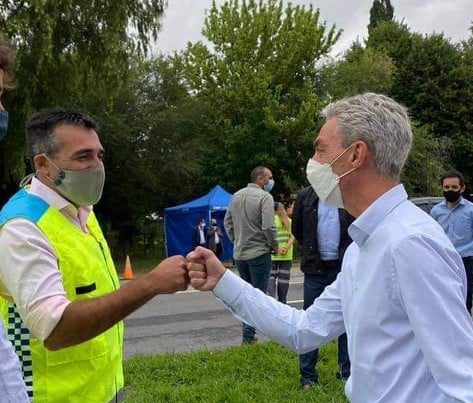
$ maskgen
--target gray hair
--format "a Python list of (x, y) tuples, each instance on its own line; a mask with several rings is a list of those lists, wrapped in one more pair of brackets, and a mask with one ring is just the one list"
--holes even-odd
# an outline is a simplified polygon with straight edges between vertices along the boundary
[(321, 113), (327, 120), (333, 117), (337, 118), (338, 130), (342, 137), (342, 144), (345, 148), (357, 141), (364, 141), (373, 153), (375, 165), (379, 173), (390, 178), (398, 179), (411, 148), (413, 137), (410, 121), (406, 108), (387, 96), (374, 93), (367, 93), (345, 98), (327, 106)]
[(53, 158), (59, 150), (60, 146), (59, 141), (57, 137), (53, 132), (49, 132), (42, 138), (31, 142), (29, 153), (31, 158), (34, 158), (35, 155), (41, 154), (45, 154), (49, 157)]

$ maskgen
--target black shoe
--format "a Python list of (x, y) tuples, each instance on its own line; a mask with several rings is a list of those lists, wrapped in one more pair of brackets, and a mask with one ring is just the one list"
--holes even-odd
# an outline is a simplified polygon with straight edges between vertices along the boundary
[(242, 346), (247, 345), (249, 345), (257, 343), (258, 339), (259, 338), (255, 335), (252, 340), (243, 340), (241, 344)]

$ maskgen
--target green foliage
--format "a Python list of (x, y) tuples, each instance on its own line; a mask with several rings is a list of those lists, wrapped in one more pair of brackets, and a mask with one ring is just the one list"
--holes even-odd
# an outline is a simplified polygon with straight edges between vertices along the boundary
[(205, 120), (202, 132), (204, 136), (202, 146), (203, 163), (208, 186), (217, 182), (231, 189), (236, 189), (247, 183), (250, 170), (257, 165), (265, 165), (273, 169), (277, 183), (276, 191), (286, 191), (284, 178), (303, 180), (303, 167), (308, 156), (300, 150), (306, 150), (310, 153), (318, 111), (321, 107), (323, 96), (312, 91), (317, 71), (317, 61), (329, 51), (340, 35), (334, 26), (329, 29), (319, 22), (319, 12), (311, 7), (305, 8), (288, 4), (284, 8), (282, 1), (273, 0), (265, 2), (231, 0), (219, 8), (213, 3), (205, 21), (203, 32), (210, 45), (200, 43), (190, 44), (182, 56), (182, 72), (188, 87), (205, 108)]
[(387, 56), (370, 48), (364, 50), (359, 43), (354, 43), (349, 50), (345, 53), (344, 58), (327, 65), (322, 74), (322, 82), (331, 98), (335, 100), (345, 97), (367, 92), (374, 92), (388, 94), (391, 90), (395, 68), (394, 64), (391, 59)]
[(25, 174), (23, 128), (27, 116), (38, 109), (55, 106), (70, 106), (82, 108), (93, 114), (112, 105), (120, 88), (125, 85), (130, 58), (135, 52), (144, 52), (151, 39), (155, 38), (159, 28), (158, 18), (162, 13), (164, 5), (163, 0), (140, 1), (122, 0), (107, 2), (76, 0), (24, 0), (18, 1), (0, 0), (0, 31), (10, 38), (17, 50), (17, 73), (18, 89), (5, 97), (5, 104), (11, 115), (11, 122), (6, 142), (0, 146), (0, 153), (3, 164), (0, 168), (0, 175), (6, 182), (15, 183)]
[(98, 207), (98, 211), (112, 222), (114, 228), (121, 228), (124, 224), (132, 234), (137, 229), (137, 220), (154, 211), (161, 211), (165, 207), (180, 201), (182, 197), (188, 197), (196, 191), (195, 178), (199, 176), (200, 169), (196, 156), (196, 138), (192, 135), (201, 119), (200, 107), (196, 100), (190, 97), (181, 83), (172, 61), (160, 58), (150, 61), (137, 60), (134, 68), (130, 69), (130, 85), (121, 89), (118, 99), (114, 106), (100, 117), (103, 127), (102, 141), (107, 151), (106, 158), (106, 169), (110, 174), (107, 179), (104, 195)]
[(414, 136), (412, 149), (405, 165), (401, 179), (410, 197), (417, 196), (432, 196), (441, 195), (441, 190), (439, 184), (439, 179), (449, 166), (452, 152), (452, 141), (448, 138), (444, 137), (439, 139), (430, 134), (425, 126), (415, 126), (413, 132)]
[(214, 352), (204, 351), (187, 354), (169, 354), (157, 356), (136, 356), (125, 362), (126, 402), (233, 402), (308, 402), (339, 403), (346, 402), (343, 391), (343, 383), (335, 379), (337, 368), (337, 356), (335, 342), (321, 348), (317, 367), (319, 374), (319, 383), (312, 392), (300, 391), (299, 386), (299, 357), (285, 348), (271, 342), (257, 345)]
[[(390, 95), (408, 107), (413, 118), (427, 129), (435, 138), (440, 139), (439, 147), (444, 147), (443, 138), (450, 138), (449, 144), (453, 144), (453, 151), (440, 149), (442, 155), (453, 158), (453, 166), (465, 173), (471, 185), (473, 164), (473, 47), (471, 38), (461, 44), (455, 44), (441, 34), (420, 35), (412, 32), (405, 24), (394, 22), (382, 22), (371, 32), (367, 42), (367, 47), (390, 56), (396, 67)], [(443, 158), (443, 165), (449, 165), (445, 160)]]
[(374, 0), (373, 4), (370, 10), (370, 22), (368, 26), (368, 31), (370, 32), (382, 21), (392, 21), (394, 16), (394, 9), (391, 4), (390, 0)]

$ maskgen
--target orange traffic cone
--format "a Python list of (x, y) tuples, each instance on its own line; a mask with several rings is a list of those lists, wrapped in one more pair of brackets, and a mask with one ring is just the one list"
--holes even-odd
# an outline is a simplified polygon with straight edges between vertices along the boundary
[(130, 260), (129, 255), (127, 255), (126, 258), (125, 266), (123, 274), (123, 279), (125, 280), (129, 280), (133, 279), (133, 273)]

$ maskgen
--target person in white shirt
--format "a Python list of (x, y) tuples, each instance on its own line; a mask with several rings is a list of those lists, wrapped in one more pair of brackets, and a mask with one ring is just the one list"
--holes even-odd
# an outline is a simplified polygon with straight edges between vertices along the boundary
[(206, 247), (207, 245), (206, 224), (206, 222), (204, 218), (200, 218), (197, 226), (193, 228), (192, 235), (192, 240), (193, 248), (200, 246)]
[(343, 207), (356, 218), (349, 228), (349, 233), (354, 241), (346, 250), (341, 271), (337, 278), (305, 312), (275, 301), (225, 269), (209, 250), (198, 248), (187, 256), (190, 282), (197, 290), (211, 290), (239, 318), (284, 345), (299, 353), (310, 351), (336, 338), (346, 330), (351, 361), (351, 374), (345, 386), (346, 395), (351, 402), (421, 403), (473, 402), (473, 323), (465, 306), (467, 286), (462, 259), (440, 226), (429, 216), (410, 202), (399, 177), (412, 143), (412, 133), (407, 111), (392, 99), (383, 95), (369, 93), (343, 99), (328, 106), (324, 111), (326, 121), (315, 141), (315, 153), (307, 166), (307, 176), (316, 193), (325, 204), (335, 207)]
[[(26, 386), (22, 376), (21, 365), (19, 360), (13, 349), (12, 344), (5, 331), (3, 324), (0, 321), (0, 402), (20, 403), (29, 402)], [(12, 88), (13, 78), (11, 74), (11, 70), (13, 66), (13, 54), (9, 44), (0, 34), (0, 95), (2, 95), (4, 89), (8, 89)], [(0, 100), (0, 141), (2, 141), (6, 134), (8, 126), (8, 113), (4, 108)], [(4, 258), (0, 253), (0, 260)]]

